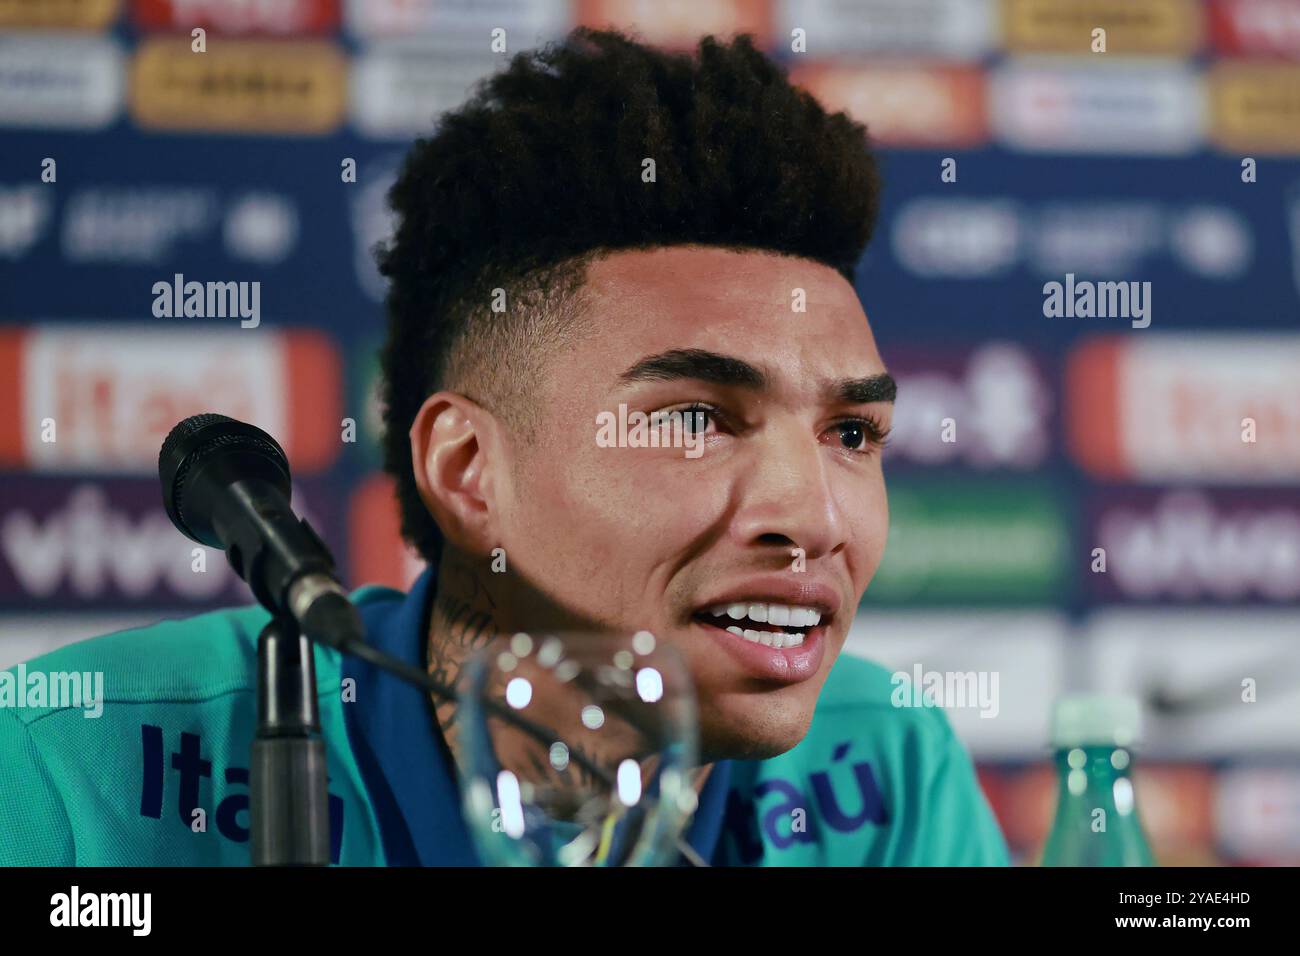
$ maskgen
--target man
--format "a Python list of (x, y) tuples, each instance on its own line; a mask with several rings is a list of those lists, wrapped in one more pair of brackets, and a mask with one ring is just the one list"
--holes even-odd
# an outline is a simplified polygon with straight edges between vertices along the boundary
[[(827, 113), (743, 38), (726, 45), (705, 38), (695, 57), (660, 53), (612, 32), (575, 31), (565, 42), (515, 59), (412, 150), (390, 197), (399, 225), (379, 259), (389, 283), (389, 336), (384, 350), (386, 466), (396, 481), (404, 534), (430, 565), (408, 595), (372, 587), (356, 594), (371, 643), (455, 685), (469, 654), (496, 635), (571, 631), (621, 637), (646, 630), (681, 654), (698, 694), (702, 771), (686, 856), (718, 864), (1004, 865), (1006, 849), (965, 753), (939, 710), (893, 708), (887, 671), (840, 655), (855, 610), (881, 559), (889, 520), (880, 457), (895, 393), (851, 281), (878, 212), (878, 177), (863, 127)], [(0, 713), (0, 859), (7, 863), (247, 863), (247, 757), (253, 733), (256, 635), (267, 615), (252, 607), (111, 635), (48, 655), (28, 668), (106, 672), (103, 719), (51, 708)], [(477, 861), (458, 803), (452, 766), (461, 744), (456, 712), (362, 663), (317, 651), (318, 689), (331, 772), (333, 856), (338, 863), (467, 864)], [(692, 449), (602, 440), (596, 424), (636, 413), (674, 424)]]

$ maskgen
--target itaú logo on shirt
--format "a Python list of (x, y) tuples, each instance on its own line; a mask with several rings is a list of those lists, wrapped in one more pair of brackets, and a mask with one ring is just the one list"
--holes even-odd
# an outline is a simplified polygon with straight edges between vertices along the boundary
[[(836, 744), (832, 754), (831, 769), (814, 772), (808, 776), (811, 798), (794, 782), (780, 778), (763, 779), (754, 788), (749, 798), (736, 791), (729, 792), (724, 827), (731, 834), (741, 860), (746, 866), (763, 857), (765, 844), (780, 851), (799, 844), (816, 844), (824, 841), (819, 829), (823, 827), (844, 834), (855, 832), (869, 823), (880, 827), (889, 823), (889, 815), (869, 761), (847, 763), (852, 741)], [(853, 784), (845, 785), (846, 771), (851, 773)], [(779, 796), (779, 802), (764, 800), (770, 795)], [(837, 789), (845, 791), (845, 797), (837, 796)], [(815, 805), (817, 813), (808, 812)]]
[[(199, 802), (201, 779), (214, 777), (212, 762), (203, 757), (201, 735), (182, 731), (180, 738), (180, 750), (170, 754), (170, 761), (166, 760), (163, 729), (157, 725), (141, 724), (143, 766), (140, 809), (141, 816), (160, 820), (162, 816), (167, 769), (175, 770), (178, 781), (177, 814), (181, 822), (195, 834), (207, 834), (208, 811)], [(230, 794), (217, 803), (215, 817), (217, 833), (234, 843), (247, 843), (250, 836), (249, 828), (240, 822), (240, 815), (249, 809), (250, 799), (246, 789), (249, 784), (249, 769), (240, 767), (227, 767), (222, 775), (226, 784), (243, 786), (245, 791)], [(345, 806), (343, 799), (330, 793), (328, 797), (330, 823), (331, 863), (337, 864), (340, 857)]]

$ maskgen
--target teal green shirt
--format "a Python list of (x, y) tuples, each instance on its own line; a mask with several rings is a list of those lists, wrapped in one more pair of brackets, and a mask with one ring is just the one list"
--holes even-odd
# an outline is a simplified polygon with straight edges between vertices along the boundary
[[(248, 758), (256, 724), (257, 636), (269, 615), (256, 605), (155, 624), (76, 643), (0, 674), (0, 865), (248, 865)], [(836, 663), (823, 690), (806, 738), (789, 752), (765, 761), (720, 761), (710, 775), (686, 838), (698, 853), (716, 865), (887, 866), (1007, 865), (1007, 847), (975, 777), (970, 758), (938, 708), (895, 708), (889, 671), (847, 655)], [(478, 860), (464, 822), (452, 763), (424, 693), (360, 662), (319, 647), (315, 652), (318, 701), (329, 769), (332, 862), (342, 865), (475, 865)], [(369, 586), (353, 594), (373, 645), (421, 666), (433, 572), (427, 570), (408, 594)], [(37, 693), (48, 674), (103, 674), (102, 713)]]

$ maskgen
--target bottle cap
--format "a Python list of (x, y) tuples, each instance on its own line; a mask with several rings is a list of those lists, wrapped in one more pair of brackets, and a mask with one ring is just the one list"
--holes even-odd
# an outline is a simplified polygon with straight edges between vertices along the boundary
[(1126, 696), (1073, 695), (1059, 698), (1054, 709), (1051, 732), (1052, 746), (1058, 749), (1091, 745), (1129, 747), (1138, 739), (1140, 728), (1140, 704), (1136, 698)]

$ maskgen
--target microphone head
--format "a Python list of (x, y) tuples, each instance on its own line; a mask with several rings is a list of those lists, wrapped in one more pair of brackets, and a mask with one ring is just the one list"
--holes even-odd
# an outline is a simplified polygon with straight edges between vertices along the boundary
[(199, 476), (212, 472), (214, 465), (222, 466), (221, 474), (256, 478), (271, 482), (289, 499), (291, 479), (287, 456), (273, 437), (255, 426), (220, 414), (204, 413), (185, 418), (171, 430), (161, 446), (158, 466), (164, 506), (169, 519), (185, 536), (205, 545), (222, 548), (212, 529), (212, 496), (208, 494), (193, 495)]

